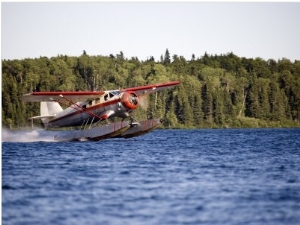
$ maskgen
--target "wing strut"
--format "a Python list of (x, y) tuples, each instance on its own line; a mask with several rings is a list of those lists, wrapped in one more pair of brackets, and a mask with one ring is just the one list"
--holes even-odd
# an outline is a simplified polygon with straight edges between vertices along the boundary
[[(62, 95), (60, 95), (58, 96), (66, 100), (76, 106), (77, 106), (79, 108), (74, 107), (71, 104), (70, 108), (71, 107), (76, 110), (79, 111), (79, 109), (77, 109), (80, 108), (83, 112), (85, 112), (90, 115), (99, 119), (102, 120), (102, 118), (96, 114), (92, 112), (87, 109), (82, 107), (72, 100), (67, 98)], [(63, 103), (61, 102), (57, 101), (61, 104)]]

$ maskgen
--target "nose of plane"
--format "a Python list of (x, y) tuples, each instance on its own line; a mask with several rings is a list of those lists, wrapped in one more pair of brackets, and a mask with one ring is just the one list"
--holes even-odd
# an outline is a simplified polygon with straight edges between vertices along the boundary
[(125, 92), (122, 94), (121, 101), (122, 103), (127, 109), (132, 110), (137, 108), (139, 104), (138, 97), (136, 93), (134, 92)]

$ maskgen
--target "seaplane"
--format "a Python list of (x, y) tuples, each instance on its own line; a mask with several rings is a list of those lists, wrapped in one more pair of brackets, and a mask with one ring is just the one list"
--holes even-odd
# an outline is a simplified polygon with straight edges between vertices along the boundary
[[(21, 100), (25, 102), (40, 102), (40, 115), (29, 118), (32, 120), (40, 119), (46, 129), (72, 127), (76, 129), (66, 130), (55, 136), (53, 140), (60, 141), (97, 141), (109, 138), (130, 138), (145, 134), (158, 127), (162, 123), (160, 118), (149, 119), (142, 121), (138, 121), (133, 118), (132, 114), (141, 104), (143, 99), (148, 95), (169, 88), (179, 85), (179, 81), (168, 82), (116, 90), (96, 91), (55, 91), (31, 92), (22, 96)], [(115, 118), (119, 118), (119, 121), (115, 122)]]

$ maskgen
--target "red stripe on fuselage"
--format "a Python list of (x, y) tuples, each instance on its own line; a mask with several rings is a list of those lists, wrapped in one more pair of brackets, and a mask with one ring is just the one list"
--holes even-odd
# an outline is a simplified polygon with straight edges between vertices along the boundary
[(94, 110), (99, 108), (104, 107), (115, 104), (121, 101), (120, 99), (116, 99), (116, 100), (109, 101), (102, 103), (94, 105), (86, 109), (82, 109), (77, 111), (61, 117), (54, 119), (50, 121), (49, 122), (49, 123), (56, 122), (60, 120), (68, 118), (78, 114), (83, 113), (86, 111), (89, 111)]

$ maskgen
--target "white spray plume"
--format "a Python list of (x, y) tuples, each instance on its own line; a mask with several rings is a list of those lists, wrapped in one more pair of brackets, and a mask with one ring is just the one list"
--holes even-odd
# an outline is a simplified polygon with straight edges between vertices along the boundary
[(53, 142), (54, 140), (55, 133), (58, 133), (54, 131), (49, 131), (41, 129), (25, 130), (11, 131), (13, 130), (2, 129), (2, 142), (41, 142), (39, 141), (48, 142)]

